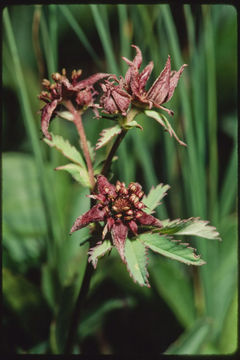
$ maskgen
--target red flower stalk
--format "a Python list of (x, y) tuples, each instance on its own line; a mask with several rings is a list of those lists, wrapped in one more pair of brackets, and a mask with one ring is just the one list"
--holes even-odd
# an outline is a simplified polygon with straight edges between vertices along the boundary
[(135, 58), (131, 61), (124, 57), (122, 57), (125, 62), (129, 65), (129, 69), (126, 73), (124, 81), (124, 87), (132, 97), (132, 102), (137, 106), (147, 108), (152, 108), (152, 106), (162, 109), (166, 111), (171, 115), (173, 115), (173, 111), (166, 108), (161, 105), (167, 102), (171, 99), (180, 77), (183, 71), (187, 64), (182, 65), (178, 71), (171, 71), (171, 60), (169, 55), (165, 66), (163, 70), (148, 91), (146, 91), (145, 86), (151, 74), (153, 68), (153, 64), (152, 60), (139, 74), (139, 69), (142, 63), (142, 54), (140, 49), (136, 46), (132, 45), (136, 50), (136, 54)]
[(93, 75), (86, 79), (79, 81), (82, 71), (80, 70), (72, 72), (71, 81), (66, 77), (66, 72), (64, 68), (61, 73), (63, 74), (57, 73), (52, 74), (52, 78), (55, 83), (51, 84), (49, 80), (44, 79), (42, 83), (47, 91), (42, 91), (39, 96), (40, 99), (47, 103), (41, 110), (41, 125), (42, 131), (45, 137), (51, 140), (51, 136), (48, 131), (50, 120), (54, 117), (57, 106), (65, 101), (70, 100), (74, 102), (78, 110), (85, 109), (88, 107), (92, 107), (97, 117), (98, 116), (97, 107), (94, 103), (94, 97), (97, 93), (93, 86), (96, 82), (105, 77), (109, 76), (109, 74), (102, 73), (98, 73)]
[(120, 255), (123, 261), (125, 261), (124, 248), (129, 229), (134, 235), (137, 235), (138, 226), (144, 225), (147, 226), (162, 227), (161, 221), (143, 211), (145, 206), (141, 200), (144, 195), (141, 185), (133, 182), (126, 188), (124, 183), (117, 181), (115, 186), (109, 183), (107, 179), (103, 175), (99, 175), (97, 179), (97, 185), (98, 193), (94, 195), (88, 195), (93, 199), (98, 200), (98, 203), (92, 207), (89, 211), (77, 218), (71, 229), (71, 233), (88, 225), (89, 223), (103, 221), (105, 225), (102, 234), (102, 239), (106, 237), (107, 231), (111, 233), (112, 240)]

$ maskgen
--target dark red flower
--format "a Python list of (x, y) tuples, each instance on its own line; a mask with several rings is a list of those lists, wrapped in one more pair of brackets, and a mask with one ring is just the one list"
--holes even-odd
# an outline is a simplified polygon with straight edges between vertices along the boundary
[(145, 206), (141, 200), (144, 195), (141, 185), (137, 183), (130, 183), (128, 187), (125, 187), (125, 184), (118, 181), (115, 186), (109, 183), (107, 179), (103, 175), (99, 175), (97, 179), (97, 187), (98, 193), (94, 195), (89, 196), (99, 202), (89, 210), (89, 211), (77, 218), (72, 228), (70, 234), (84, 227), (93, 222), (103, 221), (105, 225), (102, 234), (102, 239), (104, 239), (107, 233), (110, 231), (113, 243), (117, 249), (123, 261), (125, 261), (124, 249), (126, 240), (129, 230), (135, 235), (137, 235), (138, 227), (142, 225), (146, 226), (162, 227), (161, 221), (143, 211)]
[(108, 114), (114, 114), (121, 113), (121, 115), (126, 116), (127, 111), (131, 102), (131, 96), (118, 85), (114, 85), (113, 83), (106, 79), (104, 84), (100, 84), (103, 91), (103, 94), (100, 99), (100, 105), (104, 108), (103, 112), (107, 113)]
[(73, 101), (75, 103), (77, 110), (85, 109), (88, 107), (92, 107), (96, 115), (98, 115), (97, 110), (97, 105), (94, 104), (94, 97), (97, 93), (93, 86), (96, 82), (110, 75), (103, 73), (98, 73), (93, 75), (86, 79), (79, 81), (82, 71), (80, 70), (72, 72), (71, 81), (66, 77), (66, 72), (64, 68), (61, 73), (55, 73), (51, 76), (55, 83), (51, 84), (49, 80), (44, 79), (42, 83), (47, 91), (42, 91), (39, 97), (42, 100), (47, 103), (41, 110), (41, 125), (42, 131), (45, 137), (51, 140), (51, 136), (48, 131), (50, 120), (54, 117), (56, 109), (59, 104), (63, 104), (64, 106), (64, 101), (69, 100)]
[(153, 106), (162, 109), (166, 111), (171, 115), (173, 115), (173, 111), (166, 108), (161, 105), (167, 102), (172, 98), (173, 94), (179, 80), (180, 76), (187, 64), (182, 65), (178, 71), (171, 71), (171, 60), (169, 55), (165, 66), (163, 70), (159, 76), (148, 91), (146, 91), (145, 86), (151, 74), (153, 67), (153, 63), (152, 61), (145, 67), (141, 73), (139, 73), (139, 69), (142, 63), (142, 53), (138, 46), (132, 45), (136, 50), (136, 54), (135, 58), (131, 61), (124, 57), (122, 57), (127, 63), (129, 65), (129, 69), (126, 73), (124, 81), (124, 87), (132, 97), (132, 102), (137, 106), (151, 109)]

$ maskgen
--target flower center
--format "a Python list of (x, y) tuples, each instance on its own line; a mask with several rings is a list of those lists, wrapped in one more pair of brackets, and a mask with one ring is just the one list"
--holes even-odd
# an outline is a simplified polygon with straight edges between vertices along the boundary
[(117, 198), (113, 204), (112, 208), (115, 212), (120, 213), (131, 209), (131, 204), (129, 200), (125, 198), (119, 198), (121, 197)]

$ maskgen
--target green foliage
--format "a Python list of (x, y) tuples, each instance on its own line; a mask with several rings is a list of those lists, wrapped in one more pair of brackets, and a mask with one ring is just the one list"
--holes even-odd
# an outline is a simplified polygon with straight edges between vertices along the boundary
[(147, 261), (146, 254), (147, 252), (145, 247), (138, 239), (134, 240), (129, 240), (127, 237), (125, 247), (125, 252), (126, 264), (129, 272), (134, 281), (139, 283), (141, 286), (145, 285), (149, 287), (148, 276), (147, 267), (146, 269)]
[(144, 233), (139, 236), (139, 238), (147, 248), (148, 247), (153, 251), (170, 258), (184, 263), (188, 265), (202, 265), (206, 262), (202, 260), (199, 255), (196, 255), (195, 250), (191, 246), (190, 248), (188, 243), (181, 243), (180, 240), (173, 240), (165, 236), (161, 236), (157, 234), (148, 233)]
[(89, 256), (89, 261), (91, 261), (93, 265), (94, 268), (96, 268), (98, 260), (98, 258), (102, 256), (107, 252), (111, 250), (112, 246), (110, 241), (108, 240), (106, 240), (104, 241), (93, 248), (89, 250), (91, 251), (88, 253), (92, 255)]
[(181, 220), (179, 219), (171, 221), (167, 220), (163, 220), (162, 222), (163, 224), (163, 228), (162, 228), (158, 231), (162, 234), (167, 234), (171, 235), (175, 234), (180, 235), (186, 235), (197, 236), (202, 237), (208, 239), (221, 240), (220, 236), (219, 238), (219, 233), (217, 232), (215, 227), (211, 226), (208, 225), (208, 221), (204, 221), (199, 219), (200, 218), (189, 218), (191, 219)]
[(75, 163), (81, 167), (85, 169), (86, 167), (85, 163), (80, 153), (75, 147), (70, 144), (68, 140), (65, 140), (62, 136), (56, 135), (50, 133), (52, 137), (52, 140), (51, 140), (44, 138), (44, 140), (49, 146), (54, 147), (59, 151), (67, 158)]
[(152, 187), (152, 188), (147, 196), (146, 195), (144, 196), (142, 202), (148, 207), (145, 210), (146, 213), (152, 213), (154, 209), (160, 205), (161, 204), (160, 201), (166, 194), (166, 193), (170, 187), (171, 186), (167, 185), (160, 184), (155, 187), (156, 188)]
[(118, 125), (113, 126), (113, 127), (102, 130), (101, 134), (100, 132), (100, 137), (97, 142), (96, 147), (96, 149), (99, 149), (104, 146), (110, 141), (111, 141), (113, 137), (119, 134), (122, 130), (120, 126), (120, 125), (116, 124)]

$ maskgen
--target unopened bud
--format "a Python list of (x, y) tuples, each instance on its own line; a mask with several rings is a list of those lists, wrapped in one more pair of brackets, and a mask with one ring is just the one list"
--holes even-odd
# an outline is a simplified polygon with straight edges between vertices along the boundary
[(129, 185), (129, 189), (133, 192), (135, 192), (137, 188), (135, 184), (134, 183), (130, 183)]
[(64, 67), (62, 70), (62, 75), (65, 76), (66, 76), (66, 69)]
[(62, 75), (59, 73), (53, 73), (52, 75), (52, 79), (55, 81), (60, 81), (62, 79)]
[(47, 88), (51, 87), (50, 86), (50, 81), (47, 79), (43, 79), (42, 81), (42, 85)]
[(144, 214), (140, 211), (136, 213), (135, 217), (138, 218), (142, 216)]
[(105, 193), (109, 193), (109, 188), (107, 187), (104, 188)]
[(141, 191), (137, 194), (140, 199), (143, 197), (144, 193), (145, 192)]

